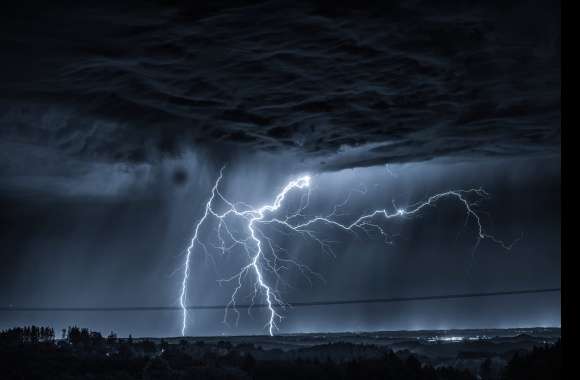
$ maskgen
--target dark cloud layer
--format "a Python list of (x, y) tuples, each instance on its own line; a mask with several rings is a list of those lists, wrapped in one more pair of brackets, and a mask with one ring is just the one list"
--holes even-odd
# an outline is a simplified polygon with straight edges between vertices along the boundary
[(153, 2), (125, 2), (117, 4), (102, 1), (97, 4), (70, 2), (30, 7), (14, 4), (5, 11), (2, 32), (3, 60), (0, 72), (1, 142), (47, 145), (72, 158), (143, 162), (194, 147), (230, 146), (219, 153), (244, 150), (290, 152), (313, 165), (333, 169), (393, 162), (420, 161), (442, 156), (481, 157), (558, 153), (560, 141), (560, 3), (551, 1), (474, 3), (406, 1), (377, 6), (369, 2), (293, 2), (273, 1), (201, 6), (182, 5), (168, 6)]

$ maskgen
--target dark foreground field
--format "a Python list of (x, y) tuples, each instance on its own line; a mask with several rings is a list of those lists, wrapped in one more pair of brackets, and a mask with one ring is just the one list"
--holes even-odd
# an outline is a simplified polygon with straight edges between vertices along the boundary
[(470, 330), (286, 335), (275, 337), (254, 336), (250, 337), (223, 337), (148, 339), (121, 339), (112, 334), (106, 337), (86, 329), (69, 328), (64, 339), (56, 340), (53, 329), (30, 327), (7, 330), (0, 333), (0, 379), (264, 379), (450, 379), (561, 379), (561, 352), (560, 329), (542, 329)]

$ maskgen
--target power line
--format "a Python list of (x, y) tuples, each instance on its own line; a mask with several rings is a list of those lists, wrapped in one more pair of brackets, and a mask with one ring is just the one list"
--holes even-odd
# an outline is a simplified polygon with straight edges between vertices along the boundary
[[(520, 295), (556, 292), (560, 292), (562, 288), (545, 288), (543, 289), (533, 289), (506, 291), (471, 293), (438, 295), (407, 297), (382, 298), (368, 299), (342, 300), (299, 302), (284, 304), (274, 304), (275, 307), (299, 307), (322, 306), (340, 305), (357, 304), (372, 304), (417, 301), (440, 300), (470, 298)], [(182, 309), (177, 306), (138, 306), (116, 307), (30, 307), (4, 306), (0, 308), (0, 312), (14, 311), (12, 312), (23, 311), (62, 312), (66, 311), (83, 312), (111, 312), (134, 311), (177, 311)], [(191, 305), (186, 307), (189, 310), (203, 310), (224, 309), (228, 305)], [(263, 308), (269, 306), (266, 304), (240, 304), (235, 307), (239, 309), (258, 308)]]

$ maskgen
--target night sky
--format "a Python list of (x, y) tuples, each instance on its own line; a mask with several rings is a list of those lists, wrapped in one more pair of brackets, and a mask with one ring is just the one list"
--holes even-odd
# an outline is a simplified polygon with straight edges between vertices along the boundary
[[(323, 276), (306, 279), (296, 270), (283, 271), (280, 292), (286, 302), (415, 296), (559, 287), (561, 274), (560, 59), (561, 53), (560, 4), (556, 1), (429, 2), (425, 1), (286, 1), (218, 2), (204, 6), (177, 1), (45, 2), (22, 1), (7, 5), (1, 16), (0, 107), (0, 307), (178, 306), (184, 254), (220, 169), (225, 165), (220, 191), (230, 200), (258, 206), (271, 201), (289, 180), (308, 173), (312, 178), (308, 215), (325, 215), (351, 195), (340, 216), (345, 222), (376, 208), (405, 207), (441, 191), (482, 187), (489, 195), (477, 207), (485, 231), (506, 242), (518, 240), (509, 251), (487, 239), (477, 244), (476, 226), (459, 203), (447, 198), (416, 216), (381, 224), (392, 236), (389, 245), (377, 234), (355, 236), (330, 228), (320, 228), (320, 235), (332, 242), (334, 257), (306, 239), (272, 232), (287, 254)], [(560, 293), (491, 298), (302, 308), (285, 310), (280, 333), (293, 332), (541, 326), (560, 326)], [(0, 312), (0, 329), (25, 324), (51, 325), (58, 329), (74, 324), (126, 336), (177, 336), (181, 328), (180, 312)], [(237, 272), (244, 258), (240, 251), (210, 259), (199, 250), (193, 253), (187, 302), (194, 305), (227, 304), (233, 287), (216, 281)], [(249, 316), (244, 310), (238, 325), (222, 323), (223, 310), (193, 312), (186, 332), (191, 335), (264, 334), (265, 310), (256, 308)], [(211, 244), (216, 224), (201, 231)], [(251, 288), (244, 288), (239, 302), (248, 303)], [(291, 194), (288, 205), (296, 204), (300, 194)]]

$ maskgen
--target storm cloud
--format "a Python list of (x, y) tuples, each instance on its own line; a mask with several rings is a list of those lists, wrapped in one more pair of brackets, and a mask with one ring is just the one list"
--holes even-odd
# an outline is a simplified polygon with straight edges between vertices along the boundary
[(326, 170), (400, 162), (422, 161), (443, 157), (471, 158), (558, 154), (560, 141), (560, 12), (558, 3), (546, 1), (518, 2), (476, 2), (468, 7), (452, 0), (435, 5), (420, 1), (387, 2), (381, 6), (363, 2), (248, 2), (242, 5), (224, 2), (205, 7), (176, 3), (173, 7), (152, 2), (100, 2), (98, 8), (71, 2), (31, 7), (8, 6), (3, 24), (3, 61), (0, 73), (0, 144), (46, 145), (68, 158), (147, 163), (178, 155), (187, 149), (233, 152), (286, 152), (304, 161), (308, 167)]

